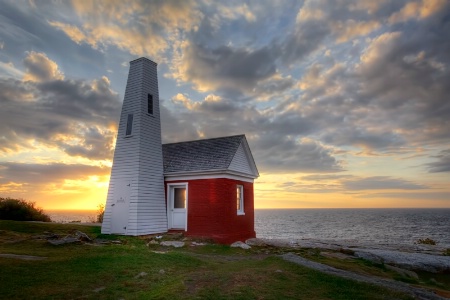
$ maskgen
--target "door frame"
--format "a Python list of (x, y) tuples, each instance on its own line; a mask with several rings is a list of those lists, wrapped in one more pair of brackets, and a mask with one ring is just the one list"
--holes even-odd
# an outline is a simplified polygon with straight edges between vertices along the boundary
[(167, 186), (167, 211), (168, 229), (172, 229), (172, 215), (173, 197), (173, 192), (174, 188), (181, 187), (186, 189), (186, 201), (185, 208), (186, 212), (185, 223), (185, 231), (187, 231), (188, 227), (188, 198), (189, 200), (188, 194), (189, 196), (188, 189), (188, 182), (179, 182), (177, 183), (168, 183)]

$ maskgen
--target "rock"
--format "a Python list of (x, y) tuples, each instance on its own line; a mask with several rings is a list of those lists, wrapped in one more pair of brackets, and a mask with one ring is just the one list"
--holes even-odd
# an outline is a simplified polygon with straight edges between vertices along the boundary
[(340, 252), (347, 255), (352, 255), (353, 257), (354, 253), (354, 250), (346, 248), (342, 248), (338, 250), (340, 251)]
[(101, 239), (97, 238), (93, 240), (93, 243), (101, 245), (112, 244), (122, 244), (122, 242), (118, 240), (113, 240)]
[(159, 271), (159, 275), (160, 273), (161, 275), (166, 273), (164, 269), (160, 269)]
[(147, 244), (147, 246), (152, 245), (159, 245), (159, 242), (154, 240), (150, 240)]
[(278, 273), (282, 273), (283, 271), (279, 269), (278, 269), (274, 272)]
[(288, 253), (280, 256), (284, 259), (291, 262), (332, 275), (367, 283), (379, 285), (391, 289), (406, 293), (416, 299), (427, 299), (431, 300), (434, 299), (439, 300), (443, 298), (425, 289), (412, 286), (408, 284), (390, 279), (382, 278), (354, 273), (353, 272), (335, 268), (327, 265), (308, 260), (292, 253)]
[(207, 245), (207, 243), (197, 242), (193, 241), (195, 242), (193, 242), (189, 245), (194, 246), (202, 246)]
[(75, 238), (76, 236), (79, 240), (87, 242), (92, 242), (92, 239), (86, 234), (80, 231), (76, 231), (75, 234)]
[(237, 247), (244, 249), (249, 249), (252, 247), (247, 244), (240, 241), (237, 241), (230, 245), (230, 247), (239, 248)]
[(348, 259), (354, 259), (354, 257), (350, 255), (338, 252), (333, 252), (323, 251), (319, 253), (321, 254), (319, 255), (325, 256), (323, 257), (335, 258), (343, 260)]
[(415, 272), (408, 270), (400, 268), (386, 264), (386, 266), (385, 264), (386, 269), (396, 272), (401, 275), (407, 277), (413, 278), (415, 279), (419, 279), (418, 275)]
[(180, 241), (164, 241), (160, 243), (160, 245), (165, 246), (171, 246), (177, 248), (184, 247), (185, 245), (185, 243)]
[(44, 240), (53, 239), (58, 239), (61, 237), (56, 234), (52, 233), (44, 232), (44, 234), (42, 235), (35, 235), (31, 237), (34, 239), (46, 239)]
[(107, 287), (101, 286), (103, 287), (99, 287), (93, 290), (93, 292), (97, 293), (105, 289)]
[(263, 239), (255, 238), (250, 238), (245, 241), (246, 244), (250, 246), (267, 246), (267, 244)]
[(81, 243), (81, 242), (78, 238), (70, 237), (64, 237), (66, 238), (56, 240), (52, 240), (52, 239), (46, 241), (53, 245), (71, 244), (76, 243)]
[(140, 272), (139, 274), (134, 277), (136, 279), (147, 276), (149, 274), (145, 272)]
[(388, 250), (366, 249), (353, 249), (355, 252), (355, 256), (364, 258), (374, 262), (381, 262), (409, 270), (416, 270), (425, 271), (433, 273), (441, 273), (450, 271), (450, 256), (435, 255), (419, 253), (412, 253)]
[(363, 251), (354, 251), (354, 256), (360, 258), (364, 259), (376, 264), (383, 264), (384, 262), (383, 258), (380, 257), (372, 253)]
[(46, 257), (42, 257), (26, 255), (8, 254), (0, 253), (0, 257), (5, 258), (10, 258), (24, 260), (43, 260), (48, 258)]

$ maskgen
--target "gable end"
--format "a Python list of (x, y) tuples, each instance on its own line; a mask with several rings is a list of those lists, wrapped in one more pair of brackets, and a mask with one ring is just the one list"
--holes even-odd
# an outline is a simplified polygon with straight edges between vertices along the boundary
[(245, 135), (242, 139), (240, 144), (229, 166), (228, 165), (228, 170), (250, 175), (254, 177), (259, 177), (259, 174), (248, 144), (246, 140)]

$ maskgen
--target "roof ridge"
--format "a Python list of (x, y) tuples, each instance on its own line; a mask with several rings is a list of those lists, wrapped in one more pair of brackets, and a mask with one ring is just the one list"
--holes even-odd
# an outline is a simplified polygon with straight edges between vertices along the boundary
[(186, 141), (177, 142), (171, 143), (167, 143), (161, 145), (167, 145), (179, 144), (182, 143), (197, 142), (211, 140), (221, 139), (225, 138), (229, 138), (241, 136), (245, 137), (245, 134), (239, 134), (237, 135), (227, 136), (211, 138), (203, 139), (194, 140)]

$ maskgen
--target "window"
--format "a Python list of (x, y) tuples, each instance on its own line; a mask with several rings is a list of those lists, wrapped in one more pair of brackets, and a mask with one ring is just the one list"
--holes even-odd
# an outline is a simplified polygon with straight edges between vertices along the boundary
[(126, 130), (126, 136), (127, 136), (131, 135), (132, 131), (133, 119), (133, 114), (128, 114)]
[(174, 188), (174, 208), (186, 208), (186, 188)]
[(238, 215), (242, 215), (245, 214), (244, 211), (244, 189), (242, 185), (237, 185), (236, 187), (237, 205), (237, 213)]
[(154, 115), (153, 114), (153, 95), (149, 94), (148, 95), (148, 112), (147, 110), (148, 114)]

